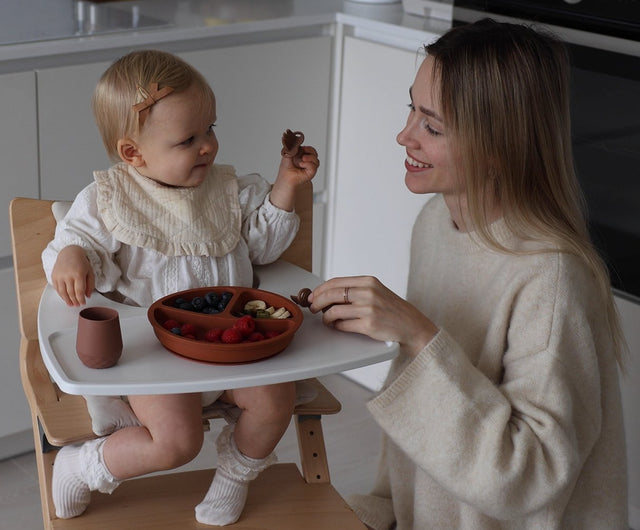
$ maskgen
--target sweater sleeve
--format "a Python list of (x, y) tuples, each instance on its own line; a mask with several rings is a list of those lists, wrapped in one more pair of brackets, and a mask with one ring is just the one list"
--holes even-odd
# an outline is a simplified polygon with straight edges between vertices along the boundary
[(288, 212), (273, 205), (269, 200), (270, 184), (257, 174), (238, 177), (240, 200), (242, 211), (242, 235), (248, 245), (251, 262), (258, 265), (272, 263), (286, 250), (293, 240), (299, 228), (299, 218), (295, 212)]
[(352, 495), (346, 500), (360, 520), (369, 527), (375, 530), (389, 530), (393, 528), (396, 522), (396, 518), (394, 512), (388, 469), (388, 459), (386, 458), (387, 448), (387, 439), (385, 438), (382, 443), (381, 456), (375, 486), (369, 495)]
[(96, 288), (99, 292), (109, 292), (113, 290), (121, 274), (115, 255), (120, 247), (120, 243), (114, 239), (104, 225), (97, 211), (96, 190), (95, 184), (91, 184), (78, 194), (65, 217), (57, 224), (54, 238), (47, 246), (42, 254), (43, 266), (48, 283), (51, 283), (51, 274), (59, 252), (64, 248), (71, 245), (76, 245), (84, 249), (94, 271)]
[(567, 497), (585, 460), (599, 435), (601, 420), (599, 368), (596, 347), (599, 329), (597, 302), (586, 287), (593, 285), (582, 267), (565, 267), (570, 258), (559, 258), (557, 274), (541, 274), (522, 288), (510, 307), (502, 363), (502, 376), (495, 382), (473, 364), (449, 331), (442, 329), (430, 343), (404, 367), (382, 392), (368, 404), (370, 411), (388, 436), (414, 463), (454, 497), (497, 519), (517, 518)]

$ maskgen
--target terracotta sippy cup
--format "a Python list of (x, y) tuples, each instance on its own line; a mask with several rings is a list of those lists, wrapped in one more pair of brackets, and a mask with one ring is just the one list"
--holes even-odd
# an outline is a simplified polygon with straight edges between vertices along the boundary
[(88, 368), (107, 368), (116, 364), (122, 353), (123, 345), (118, 312), (113, 309), (105, 307), (87, 307), (79, 312), (76, 346), (76, 350), (79, 358)]

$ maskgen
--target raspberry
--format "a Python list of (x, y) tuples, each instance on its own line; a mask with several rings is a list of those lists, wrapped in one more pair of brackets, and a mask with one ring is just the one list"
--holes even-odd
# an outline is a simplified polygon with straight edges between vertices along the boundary
[(168, 319), (162, 323), (162, 327), (168, 330), (170, 330), (177, 327), (178, 328), (180, 327), (180, 323), (175, 320), (171, 319)]
[(243, 339), (242, 335), (238, 329), (232, 328), (228, 328), (223, 331), (221, 337), (221, 342), (231, 344), (236, 343), (240, 343)]
[(260, 332), (255, 331), (248, 336), (247, 339), (248, 342), (256, 342), (261, 341), (265, 339), (265, 336)]
[(278, 336), (282, 333), (281, 331), (271, 330), (272, 331), (267, 331), (265, 334), (265, 339), (268, 339), (273, 338)]
[(185, 336), (189, 335), (193, 335), (194, 336), (194, 338), (197, 333), (197, 328), (193, 325), (188, 323), (184, 323), (180, 328), (181, 335)]
[(207, 331), (204, 335), (204, 339), (210, 342), (214, 342), (217, 343), (221, 342), (221, 338), (223, 331), (223, 329), (219, 328), (215, 328)]
[(245, 315), (236, 321), (233, 327), (239, 331), (245, 338), (252, 334), (255, 330), (255, 322), (253, 318), (249, 315)]

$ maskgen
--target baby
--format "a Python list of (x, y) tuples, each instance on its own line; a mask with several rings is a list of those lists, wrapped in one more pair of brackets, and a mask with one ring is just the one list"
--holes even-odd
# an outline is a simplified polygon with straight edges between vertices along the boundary
[[(177, 57), (160, 51), (140, 51), (123, 56), (105, 71), (94, 92), (93, 109), (107, 152), (117, 163), (108, 170), (94, 172), (94, 182), (79, 193), (42, 256), (46, 277), (67, 304), (80, 307), (95, 289), (129, 305), (149, 306), (156, 299), (177, 291), (204, 286), (223, 285), (252, 286), (252, 265), (273, 262), (291, 244), (300, 222), (294, 211), (296, 187), (314, 177), (319, 164), (316, 149), (303, 145), (296, 157), (283, 156), (273, 187), (256, 174), (237, 178), (232, 167), (213, 164), (219, 147), (214, 131), (217, 100), (202, 74)], [(228, 525), (238, 520), (245, 503), (249, 482), (276, 459), (272, 452), (289, 424), (295, 400), (295, 383), (273, 385), (202, 394), (127, 396), (130, 406), (118, 398), (106, 402), (117, 415), (116, 431), (78, 446), (64, 446), (56, 457), (53, 475), (53, 498), (58, 517), (69, 518), (81, 515), (89, 504), (91, 491), (110, 493), (125, 479), (184, 465), (199, 453), (203, 440), (201, 409), (217, 399), (240, 409), (238, 421), (225, 426), (217, 441), (218, 468), (208, 492), (195, 511), (198, 522), (214, 525)], [(88, 399), (90, 414), (110, 414), (101, 405)]]

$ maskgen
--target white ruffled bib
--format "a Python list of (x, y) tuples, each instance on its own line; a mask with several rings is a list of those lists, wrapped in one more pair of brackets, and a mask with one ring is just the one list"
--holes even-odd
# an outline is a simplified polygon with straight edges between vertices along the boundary
[(129, 245), (152, 249), (168, 256), (205, 256), (222, 257), (235, 248), (241, 236), (241, 211), (238, 193), (238, 185), (234, 167), (226, 165), (213, 165), (207, 177), (200, 186), (191, 188), (176, 188), (165, 186), (140, 174), (132, 167), (124, 163), (118, 163), (108, 170), (93, 172), (97, 188), (97, 198), (98, 210), (108, 230), (121, 242)]

